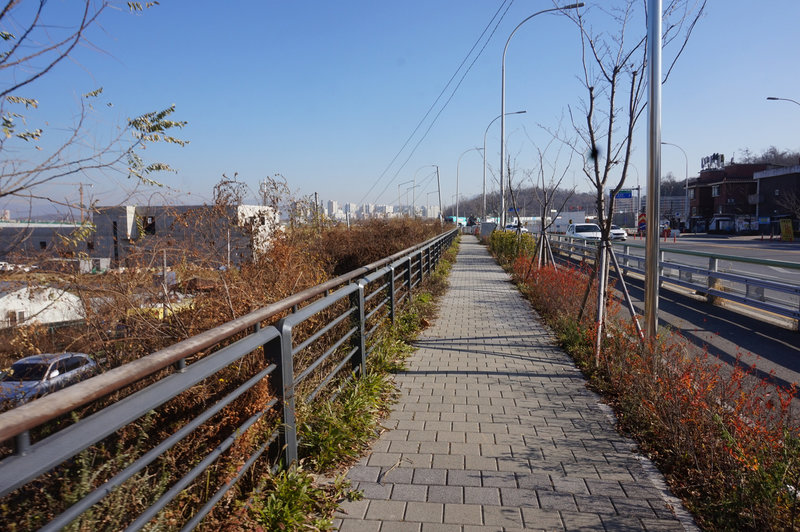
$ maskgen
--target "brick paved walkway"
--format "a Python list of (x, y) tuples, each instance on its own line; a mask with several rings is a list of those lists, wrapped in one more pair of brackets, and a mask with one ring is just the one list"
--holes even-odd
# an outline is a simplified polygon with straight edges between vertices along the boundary
[[(370, 455), (350, 470), (348, 475), (365, 499), (344, 504), (336, 522), (342, 532), (363, 531), (467, 532), (481, 530), (694, 530), (694, 524), (677, 501), (663, 489), (663, 479), (649, 462), (634, 453), (634, 443), (616, 433), (610, 412), (586, 386), (584, 378), (500, 268), (473, 236), (465, 236), (437, 320), (416, 342), (418, 349), (409, 360), (409, 370), (396, 376), (402, 395), (386, 425), (390, 429), (376, 442)], [(677, 506), (678, 519), (670, 509)]]

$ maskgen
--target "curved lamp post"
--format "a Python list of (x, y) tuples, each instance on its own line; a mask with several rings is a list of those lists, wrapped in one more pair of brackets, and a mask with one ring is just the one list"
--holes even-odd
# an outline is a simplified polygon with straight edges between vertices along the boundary
[(413, 182), (413, 180), (407, 180), (409, 181), (402, 182), (398, 184), (398, 207), (400, 211), (401, 216), (402, 215), (402, 211), (401, 190), (401, 186)]
[[(484, 137), (483, 154), (483, 200), (482, 221), (485, 222), (486, 220), (486, 153), (486, 142), (488, 131), (492, 124), (497, 120), (501, 118), (501, 115), (499, 115), (489, 123), (485, 131)], [(528, 111), (522, 110), (520, 111), (506, 113), (506, 115), (524, 114)]]
[(481, 151), (484, 149), (475, 147), (476, 148), (471, 148), (463, 152), (459, 157), (457, 163), (456, 191), (456, 224), (458, 224), (459, 212), (459, 171), (461, 158), (465, 155), (471, 151)]
[[(436, 165), (432, 164), (427, 164), (429, 165), (424, 165), (416, 170), (415, 172), (413, 181), (415, 186), (412, 188), (416, 189), (416, 179), (418, 172), (424, 168), (429, 167), (436, 167)], [(413, 193), (412, 196), (412, 201), (413, 217), (416, 218), (415, 198), (415, 189)]]
[(800, 106), (800, 102), (797, 101), (789, 98), (785, 98), (779, 97), (770, 96), (766, 98), (767, 100), (778, 101), (788, 101)]
[(500, 217), (501, 227), (505, 227), (505, 200), (504, 196), (505, 192), (504, 183), (504, 163), (505, 151), (504, 147), (505, 125), (505, 59), (507, 50), (511, 39), (515, 33), (524, 23), (537, 16), (544, 13), (556, 11), (561, 11), (578, 8), (584, 6), (584, 3), (577, 3), (564, 6), (551, 8), (539, 11), (531, 15), (518, 24), (516, 28), (510, 34), (505, 45), (502, 58), (501, 73), (502, 78), (501, 83), (501, 111), (500, 115), (501, 121), (500, 156), (501, 160), (500, 165), (500, 196), (501, 210)]
[(675, 144), (668, 142), (661, 141), (661, 145), (667, 145), (672, 146), (679, 149), (682, 153), (684, 157), (685, 161), (685, 211), (686, 224), (685, 228), (688, 232), (689, 224), (689, 206), (688, 183), (688, 158), (686, 152), (679, 146)]

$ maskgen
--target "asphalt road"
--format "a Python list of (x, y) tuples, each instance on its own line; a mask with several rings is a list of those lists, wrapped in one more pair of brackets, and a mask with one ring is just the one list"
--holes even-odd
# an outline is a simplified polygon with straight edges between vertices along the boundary
[[(800, 333), (788, 327), (797, 323), (778, 317), (770, 318), (762, 311), (726, 301), (719, 304), (706, 303), (705, 299), (679, 287), (674, 290), (662, 288), (659, 295), (659, 324), (680, 331), (690, 344), (689, 349), (697, 354), (706, 349), (709, 354), (728, 364), (742, 364), (748, 367), (753, 366), (755, 375), (781, 385), (800, 384)], [(709, 259), (668, 253), (678, 249), (744, 257), (800, 263), (800, 242), (763, 241), (758, 237), (718, 237), (685, 235), (675, 240), (660, 240), (660, 248), (666, 252), (665, 261), (680, 259), (681, 263), (707, 268)], [(800, 271), (787, 268), (772, 267), (736, 262), (720, 261), (720, 270), (796, 285), (800, 285)], [(644, 291), (641, 276), (629, 276), (625, 278), (637, 313), (644, 314)], [(644, 256), (644, 250), (629, 246), (630, 254)], [(629, 238), (627, 244), (644, 245), (645, 240)], [(621, 243), (615, 243), (615, 250), (621, 252)]]
[[(800, 333), (787, 328), (788, 320), (775, 320), (765, 321), (763, 312), (729, 302), (713, 305), (683, 289), (671, 290), (661, 288), (659, 302), (659, 324), (678, 330), (694, 346), (697, 353), (706, 348), (710, 354), (729, 364), (739, 363), (755, 369), (755, 375), (785, 386), (800, 382)], [(682, 236), (675, 240), (660, 241), (660, 248), (666, 252), (665, 260), (708, 267), (708, 259), (668, 253), (677, 249), (761, 259), (800, 263), (800, 242), (789, 242), (762, 240), (758, 237), (730, 237)], [(800, 284), (800, 271), (787, 268), (764, 266), (738, 262), (720, 261), (719, 270), (792, 284)], [(642, 281), (628, 276), (626, 280), (637, 311), (644, 313), (644, 297)], [(630, 240), (627, 242), (644, 244), (644, 240)]]
[[(781, 385), (787, 386), (793, 383), (800, 383), (800, 333), (777, 324), (755, 318), (756, 311), (746, 314), (735, 311), (734, 304), (712, 305), (686, 292), (661, 289), (659, 295), (659, 325), (670, 327), (681, 332), (684, 337), (696, 347), (695, 352), (700, 352), (705, 348), (710, 354), (729, 364), (739, 363), (749, 367), (754, 365), (756, 375)], [(627, 276), (626, 282), (637, 313), (644, 313), (644, 294), (642, 280)]]
[[(689, 237), (678, 237), (675, 242), (671, 238), (660, 240), (660, 249), (665, 252), (665, 261), (702, 267), (708, 267), (708, 258), (678, 254), (672, 252), (681, 250), (710, 253), (742, 257), (752, 259), (764, 259), (799, 264), (800, 260), (800, 241), (790, 242), (763, 240), (757, 237), (733, 237), (729, 238), (709, 237)], [(759, 278), (795, 284), (800, 284), (800, 271), (782, 267), (768, 266), (723, 260), (719, 260), (718, 270), (743, 275), (757, 275)], [(644, 249), (635, 246), (644, 246), (646, 240), (629, 238), (627, 242), (631, 255), (644, 256)]]

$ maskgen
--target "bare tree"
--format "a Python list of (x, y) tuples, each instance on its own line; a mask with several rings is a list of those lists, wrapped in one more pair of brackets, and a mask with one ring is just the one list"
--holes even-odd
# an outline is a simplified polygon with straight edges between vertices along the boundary
[[(571, 144), (576, 153), (583, 158), (583, 172), (594, 188), (598, 219), (602, 235), (593, 277), (598, 277), (597, 336), (596, 353), (598, 357), (603, 325), (608, 273), (606, 251), (611, 250), (609, 238), (615, 197), (625, 184), (632, 155), (634, 133), (647, 103), (645, 78), (647, 39), (645, 15), (647, 4), (646, 0), (622, 0), (609, 7), (605, 4), (583, 10), (565, 11), (564, 15), (574, 22), (579, 32), (582, 52), (582, 71), (580, 79), (586, 91), (586, 98), (577, 109), (569, 108), (570, 116), (578, 141)], [(667, 0), (663, 9), (662, 40), (666, 67), (663, 82), (667, 81), (677, 61), (683, 52), (695, 26), (705, 9), (706, 0)], [(610, 31), (596, 30), (595, 27), (610, 27)]]
[[(541, 222), (540, 227), (540, 233), (531, 263), (536, 260), (538, 269), (550, 262), (555, 267), (555, 262), (547, 235), (547, 231), (555, 221), (575, 191), (575, 186), (561, 197), (561, 201), (557, 205), (555, 199), (572, 161), (572, 156), (570, 156), (568, 162), (562, 166), (558, 164), (561, 149), (558, 149), (553, 164), (549, 162), (546, 156), (548, 150), (553, 147), (554, 137), (543, 150), (537, 147), (539, 166), (536, 182), (529, 176), (532, 183), (535, 200), (540, 209)], [(554, 204), (558, 207), (553, 209)]]
[[(174, 105), (129, 119), (106, 141), (86, 141), (91, 135), (90, 117), (111, 103), (100, 101), (104, 97), (102, 87), (82, 95), (74, 124), (65, 128), (48, 126), (47, 119), (35, 115), (40, 103), (25, 93), (38, 84), (44, 83), (52, 69), (69, 58), (78, 45), (91, 45), (86, 35), (111, 5), (108, 1), (86, 0), (74, 4), (74, 19), (68, 20), (58, 19), (46, 0), (35, 2), (22, 2), (10, 0), (0, 12), (0, 37), (6, 47), (0, 57), (0, 116), (4, 133), (0, 137), (0, 198), (15, 198), (37, 199), (68, 206), (74, 205), (42, 192), (43, 185), (79, 175), (108, 176), (116, 173), (139, 183), (158, 185), (151, 174), (173, 170), (164, 162), (145, 162), (140, 152), (148, 143), (163, 142), (184, 146), (187, 142), (173, 136), (171, 132), (184, 126), (185, 122), (172, 120)], [(135, 12), (151, 7), (158, 2), (128, 2), (128, 8)], [(31, 127), (30, 123), (40, 123), (42, 127)]]

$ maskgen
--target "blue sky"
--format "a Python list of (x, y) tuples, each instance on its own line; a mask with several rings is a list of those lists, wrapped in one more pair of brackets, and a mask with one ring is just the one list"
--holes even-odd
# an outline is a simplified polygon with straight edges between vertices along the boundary
[[(199, 203), (210, 200), (212, 187), (223, 174), (237, 175), (254, 189), (262, 177), (282, 173), (293, 190), (343, 202), (397, 203), (400, 182), (430, 179), (432, 163), (440, 167), (443, 203), (453, 201), (458, 159), (467, 149), (482, 147), (485, 128), (500, 112), (500, 64), (504, 42), (517, 24), (533, 12), (553, 6), (545, 0), (514, 0), (494, 35), (414, 154), (401, 166), (420, 137), (418, 133), (370, 193), (366, 194), (395, 156), (503, 2), (499, 0), (339, 1), (181, 2), (167, 0), (138, 17), (124, 9), (107, 12), (90, 36), (92, 41), (28, 92), (42, 102), (37, 116), (47, 117), (49, 127), (66, 128), (76, 114), (79, 95), (101, 86), (114, 107), (104, 107), (86, 144), (100, 142), (128, 117), (176, 103), (176, 117), (189, 123), (179, 136), (190, 140), (189, 146), (148, 149), (147, 156), (168, 161), (179, 172), (158, 177), (169, 187), (158, 191), (138, 189), (119, 175), (84, 175), (81, 180), (94, 185), (87, 193), (100, 204), (114, 204), (136, 191), (138, 201)], [(690, 177), (698, 173), (701, 157), (717, 152), (729, 158), (745, 147), (758, 152), (770, 146), (800, 151), (800, 105), (765, 100), (770, 95), (800, 100), (800, 69), (798, 65), (800, 5), (796, 0), (775, 0), (766, 4), (743, 0), (711, 0), (670, 81), (663, 87), (662, 138), (686, 150)], [(576, 78), (581, 70), (577, 29), (561, 16), (544, 15), (523, 25), (511, 42), (506, 62), (506, 112), (527, 109), (527, 114), (507, 118), (508, 149), (521, 169), (535, 167), (535, 146), (544, 147), (551, 138), (541, 127), (556, 128), (570, 105), (574, 108), (585, 94)], [(483, 157), (475, 150), (461, 157), (459, 191), (467, 197), (481, 193)], [(684, 157), (678, 149), (663, 147), (662, 171), (684, 178)], [(645, 141), (646, 119), (640, 121), (634, 163), (642, 186), (646, 183)], [(499, 120), (488, 133), (488, 162), (495, 169), (499, 162)], [(433, 181), (417, 189), (420, 204), (435, 197)], [(74, 186), (63, 185), (42, 192), (57, 196), (75, 197)], [(586, 180), (576, 170), (566, 181), (588, 191)], [(73, 9), (68, 1), (50, 3), (63, 14)], [(431, 114), (439, 112), (452, 87)]]

